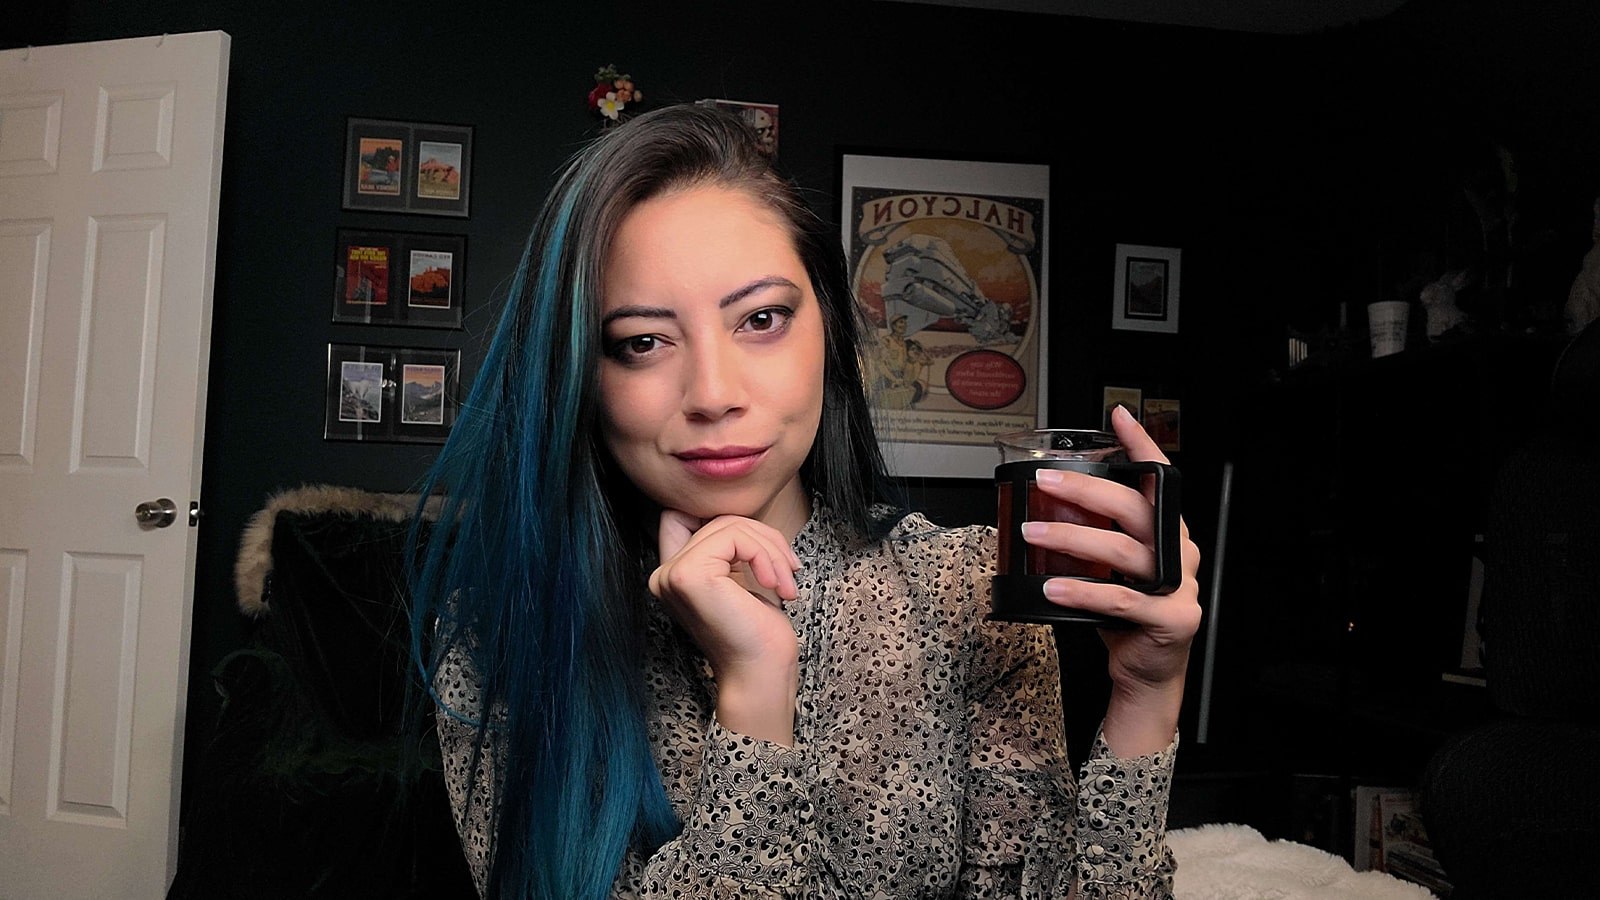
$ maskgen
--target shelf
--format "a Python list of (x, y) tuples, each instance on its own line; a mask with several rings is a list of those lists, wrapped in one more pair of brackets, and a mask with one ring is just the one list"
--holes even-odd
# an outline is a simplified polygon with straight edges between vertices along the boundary
[(1377, 358), (1362, 356), (1310, 358), (1268, 385), (1278, 387), (1314, 386), (1381, 375), (1391, 375), (1464, 363), (1498, 362), (1509, 358), (1524, 358), (1541, 365), (1546, 360), (1551, 366), (1572, 337), (1558, 334), (1517, 334), (1490, 332), (1448, 339), (1409, 348), (1399, 353)]

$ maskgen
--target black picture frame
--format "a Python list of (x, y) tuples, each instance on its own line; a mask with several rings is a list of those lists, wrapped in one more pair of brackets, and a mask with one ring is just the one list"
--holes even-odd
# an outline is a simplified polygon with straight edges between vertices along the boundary
[(467, 240), (466, 235), (348, 229), (338, 228), (335, 247), (332, 322), (455, 329), (462, 327), (467, 267)]
[(344, 209), (460, 217), (470, 215), (473, 126), (348, 117), (341, 205)]
[(1112, 329), (1117, 330), (1176, 334), (1178, 330), (1182, 250), (1178, 248), (1143, 245), (1116, 244), (1112, 318)]
[(459, 411), (460, 350), (398, 347), (361, 344), (329, 343), (325, 391), (325, 440), (418, 443), (444, 443)]

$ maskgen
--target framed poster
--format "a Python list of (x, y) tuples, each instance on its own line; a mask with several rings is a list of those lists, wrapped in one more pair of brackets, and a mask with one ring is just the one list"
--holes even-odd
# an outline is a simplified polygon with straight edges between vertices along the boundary
[(1143, 414), (1141, 421), (1149, 435), (1162, 451), (1175, 452), (1181, 450), (1181, 400), (1173, 398), (1155, 398), (1145, 397), (1143, 401)]
[(1179, 291), (1181, 268), (1181, 249), (1173, 248), (1117, 244), (1113, 307), (1113, 328), (1121, 330), (1178, 333)]
[(350, 344), (329, 344), (325, 399), (325, 439), (336, 440), (443, 443), (455, 419), (459, 404), (459, 351)]
[(756, 133), (759, 146), (764, 155), (770, 158), (777, 159), (779, 143), (779, 106), (775, 104), (719, 99), (702, 99), (696, 104), (723, 110), (735, 114)]
[(843, 152), (840, 158), (842, 235), (854, 290), (875, 329), (865, 349), (867, 386), (889, 470), (898, 476), (990, 477), (999, 458), (993, 440), (1001, 433), (1042, 427), (1047, 409), (1048, 227), (1049, 169), (1047, 165)]
[(462, 235), (434, 234), (339, 229), (336, 241), (332, 322), (447, 328), (461, 328), (466, 264), (466, 237)]
[(343, 209), (468, 217), (472, 169), (472, 127), (349, 117), (348, 121), (343, 186)]
[(1113, 431), (1111, 416), (1117, 406), (1125, 406), (1135, 419), (1142, 422), (1142, 388), (1113, 386), (1103, 387), (1103, 416), (1101, 428), (1105, 431)]

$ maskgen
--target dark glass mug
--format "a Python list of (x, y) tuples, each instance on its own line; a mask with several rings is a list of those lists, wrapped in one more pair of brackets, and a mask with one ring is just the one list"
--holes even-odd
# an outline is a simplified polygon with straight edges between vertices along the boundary
[[(1089, 624), (1114, 628), (1131, 627), (1127, 620), (1060, 606), (1044, 598), (1043, 585), (1051, 578), (1061, 577), (1120, 584), (1147, 594), (1173, 593), (1182, 583), (1181, 536), (1181, 478), (1175, 466), (1154, 462), (1132, 462), (1115, 435), (1104, 431), (1069, 429), (1042, 429), (1000, 435), (996, 440), (1003, 461), (995, 468), (999, 547), (997, 571), (992, 583), (991, 619), (1020, 622)], [(1145, 476), (1153, 476), (1156, 525), (1156, 577), (1149, 581), (1134, 581), (1105, 565), (1029, 545), (1021, 535), (1024, 521), (1068, 522), (1119, 531), (1114, 521), (1043, 493), (1035, 484), (1037, 470), (1045, 468), (1079, 471), (1139, 489)]]

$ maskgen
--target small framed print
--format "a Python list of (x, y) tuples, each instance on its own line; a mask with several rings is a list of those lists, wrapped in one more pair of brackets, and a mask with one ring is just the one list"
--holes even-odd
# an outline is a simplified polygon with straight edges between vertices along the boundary
[(349, 117), (348, 121), (343, 194), (343, 209), (366, 210), (463, 217), (469, 216), (473, 127)]
[(336, 242), (332, 321), (338, 322), (443, 328), (461, 328), (466, 264), (466, 236), (459, 235), (366, 231), (339, 229)]
[(1181, 271), (1181, 250), (1177, 248), (1117, 244), (1113, 307), (1113, 329), (1177, 334), (1179, 318), (1179, 291)]
[(443, 442), (453, 424), (457, 407), (457, 385), (459, 378), (459, 350), (399, 349), (395, 351), (395, 374), (398, 386), (395, 440), (422, 442)]
[(1171, 452), (1181, 450), (1181, 403), (1178, 399), (1164, 398), (1144, 398), (1142, 423), (1147, 432), (1161, 450)]
[(770, 158), (777, 159), (779, 143), (779, 106), (775, 104), (719, 99), (702, 99), (696, 104), (730, 112), (736, 115), (755, 132), (761, 152)]
[(443, 364), (403, 363), (401, 367), (401, 389), (400, 422), (405, 425), (443, 425), (445, 411), (443, 387), (447, 369)]
[(381, 424), (383, 419), (384, 365), (380, 362), (371, 362), (359, 360), (340, 360), (338, 372), (339, 400), (337, 410), (337, 421), (359, 427), (368, 423)]
[(346, 207), (358, 202), (362, 208), (379, 209), (403, 209), (407, 135), (404, 129), (396, 125), (375, 122), (365, 123), (358, 129), (352, 121), (348, 137), (346, 171)]
[(1124, 406), (1138, 420), (1142, 415), (1142, 389), (1130, 387), (1105, 386), (1103, 390), (1103, 409), (1102, 430), (1112, 431), (1111, 416), (1117, 406)]
[(324, 439), (337, 440), (442, 443), (448, 435), (458, 409), (459, 381), (459, 351), (350, 344), (329, 344)]

